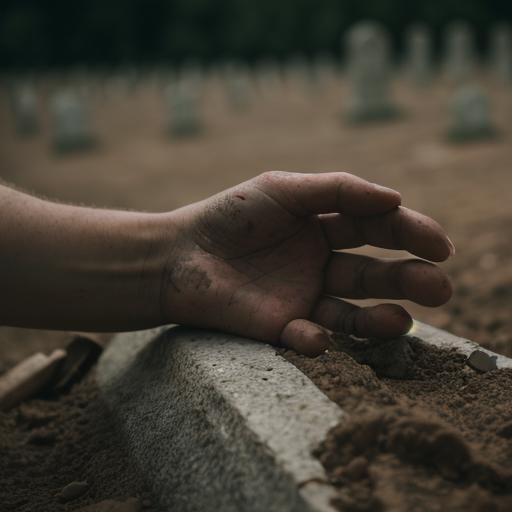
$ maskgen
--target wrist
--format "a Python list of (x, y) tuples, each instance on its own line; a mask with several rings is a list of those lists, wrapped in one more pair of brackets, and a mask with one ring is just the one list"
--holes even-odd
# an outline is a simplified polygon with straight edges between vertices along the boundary
[(133, 263), (133, 268), (136, 268), (137, 282), (137, 301), (139, 305), (139, 311), (143, 312), (145, 326), (150, 327), (172, 323), (172, 316), (166, 305), (165, 293), (166, 293), (165, 281), (170, 269), (174, 268), (175, 263), (179, 258), (181, 239), (178, 219), (174, 212), (154, 214), (146, 214), (145, 218), (141, 219), (136, 229), (136, 242), (142, 248), (136, 252), (136, 259)]

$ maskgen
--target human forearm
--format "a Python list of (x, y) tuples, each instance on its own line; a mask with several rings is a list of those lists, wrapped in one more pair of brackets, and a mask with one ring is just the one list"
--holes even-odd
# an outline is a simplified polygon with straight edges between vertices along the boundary
[(4, 324), (45, 328), (96, 330), (118, 330), (143, 328), (161, 323), (159, 299), (160, 277), (163, 264), (169, 256), (162, 248), (169, 249), (176, 232), (169, 215), (104, 210), (57, 204), (32, 197), (5, 187), (0, 187), (0, 275), (2, 286), (0, 297), (0, 322)]
[[(169, 213), (155, 214), (101, 210), (54, 204), (0, 186), (0, 279), (3, 286), (0, 296), (0, 324), (79, 330), (130, 330), (170, 323), (217, 329), (273, 343), (280, 342), (305, 354), (319, 354), (329, 345), (333, 330), (361, 337), (391, 338), (406, 333), (413, 319), (401, 306), (386, 303), (371, 307), (359, 307), (344, 299), (406, 299), (428, 306), (439, 306), (449, 299), (452, 289), (445, 273), (431, 262), (445, 261), (455, 249), (437, 222), (402, 206), (400, 194), (343, 172), (311, 173), (268, 172), (200, 202)], [(342, 252), (366, 244), (388, 249), (405, 250), (422, 259), (381, 259)]]

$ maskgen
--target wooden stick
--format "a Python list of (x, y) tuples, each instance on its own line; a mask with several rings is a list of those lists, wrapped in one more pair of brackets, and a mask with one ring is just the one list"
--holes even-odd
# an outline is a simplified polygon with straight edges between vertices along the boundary
[(57, 349), (48, 356), (42, 353), (36, 353), (15, 366), (0, 378), (0, 409), (7, 410), (38, 393), (53, 377), (58, 366), (66, 356), (66, 351)]

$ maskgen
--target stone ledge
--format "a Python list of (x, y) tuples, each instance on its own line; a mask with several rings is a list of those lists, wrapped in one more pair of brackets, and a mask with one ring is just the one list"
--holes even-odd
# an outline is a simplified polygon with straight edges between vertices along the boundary
[(415, 321), (412, 329), (409, 334), (417, 337), (421, 339), (425, 342), (445, 349), (455, 348), (464, 355), (469, 357), (473, 351), (478, 350), (484, 352), (490, 356), (496, 356), (496, 365), (498, 369), (503, 368), (512, 368), (512, 359), (496, 353), (482, 347), (477, 343), (464, 338), (459, 337), (442, 330), (420, 322)]
[(326, 480), (325, 470), (311, 452), (324, 438), (329, 429), (339, 422), (344, 413), (294, 366), (275, 354), (275, 347), (225, 334), (179, 328), (171, 328), (118, 335), (101, 358), (97, 371), (97, 380), (103, 395), (124, 435), (130, 451), (164, 506), (180, 512), (195, 511), (302, 512), (334, 510), (329, 503), (334, 492), (321, 482)]
[[(276, 354), (273, 347), (254, 341), (219, 333), (173, 327), (118, 335), (100, 359), (97, 370), (97, 380), (103, 396), (112, 411), (136, 463), (145, 474), (164, 507), (171, 511), (232, 512), (334, 512), (329, 500), (334, 496), (333, 488), (325, 484), (326, 474), (320, 462), (310, 454), (325, 437), (330, 428), (343, 419), (344, 413), (295, 367)], [(495, 355), (472, 342), (416, 321), (411, 334), (434, 346), (453, 348), (468, 356), (476, 349)], [(497, 368), (512, 368), (512, 359), (497, 355)]]

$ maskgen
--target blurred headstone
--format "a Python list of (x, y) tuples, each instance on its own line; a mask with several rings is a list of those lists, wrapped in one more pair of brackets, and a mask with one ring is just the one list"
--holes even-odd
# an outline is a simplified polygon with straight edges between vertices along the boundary
[(240, 111), (247, 110), (250, 105), (251, 85), (249, 75), (246, 69), (242, 65), (235, 63), (228, 63), (224, 70), (224, 75), (227, 98), (230, 104), (235, 110)]
[(346, 37), (348, 65), (348, 72), (352, 88), (350, 102), (347, 114), (350, 121), (359, 122), (390, 119), (397, 116), (398, 110), (390, 98), (390, 87), (391, 71), (389, 38), (386, 30), (378, 24), (373, 22), (361, 22), (350, 29)]
[(167, 128), (168, 132), (171, 137), (189, 137), (199, 135), (203, 130), (203, 125), (200, 114), (199, 96), (196, 89), (195, 84), (190, 84), (183, 79), (174, 82), (169, 85), (166, 91), (166, 98), (168, 109), (168, 124)]
[(451, 104), (452, 118), (452, 124), (447, 135), (452, 142), (467, 142), (481, 139), (490, 138), (496, 135), (497, 131), (492, 121), (491, 116), (489, 101), (486, 95), (479, 86), (472, 85), (466, 85), (456, 92)]
[(39, 132), (39, 122), (38, 101), (35, 89), (30, 84), (22, 84), (17, 86), (13, 86), (11, 98), (12, 106), (12, 111), (14, 115), (16, 131), (20, 136), (31, 136)]
[(410, 28), (407, 34), (407, 47), (406, 70), (408, 76), (413, 83), (418, 86), (423, 86), (429, 83), (432, 77), (433, 70), (432, 67), (432, 40), (430, 31), (425, 25), (417, 25)]
[(491, 64), (494, 71), (499, 80), (505, 83), (512, 83), (512, 26), (505, 24), (501, 24), (494, 27), (491, 34)]
[(80, 96), (70, 89), (66, 89), (56, 93), (52, 101), (53, 121), (53, 142), (55, 150), (59, 152), (69, 152), (85, 150), (89, 149), (95, 145), (96, 141), (91, 131), (85, 106)]
[(446, 31), (445, 38), (445, 70), (449, 78), (457, 82), (463, 82), (470, 78), (474, 70), (476, 63), (476, 58), (472, 31), (470, 26), (466, 23), (462, 22), (456, 22), (449, 26)]
[(132, 93), (137, 90), (141, 82), (141, 76), (140, 72), (136, 67), (132, 66), (127, 66), (123, 71), (123, 79), (124, 85), (128, 93)]
[(267, 92), (274, 89), (282, 83), (281, 69), (279, 64), (276, 60), (269, 58), (265, 58), (258, 64), (255, 70), (259, 89), (263, 92)]
[(191, 91), (195, 95), (199, 95), (201, 91), (201, 88), (206, 77), (206, 73), (204, 68), (198, 60), (191, 59), (185, 63), (181, 70), (179, 74), (179, 79), (182, 83), (186, 84), (187, 89)]

